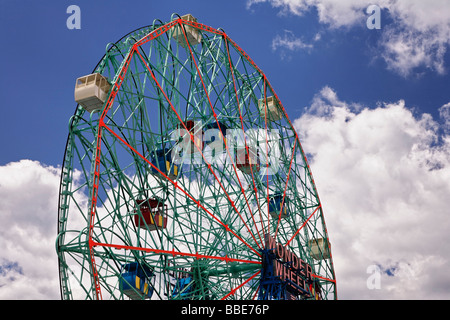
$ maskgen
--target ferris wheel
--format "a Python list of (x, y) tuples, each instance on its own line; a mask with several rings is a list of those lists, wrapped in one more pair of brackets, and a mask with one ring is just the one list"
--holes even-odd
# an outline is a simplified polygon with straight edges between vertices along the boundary
[(336, 283), (330, 245), (321, 205), (311, 172), (297, 134), (280, 101), (265, 75), (252, 60), (224, 31), (198, 23), (192, 15), (181, 16), (174, 14), (170, 22), (154, 21), (152, 25), (135, 30), (116, 42), (107, 45), (106, 52), (92, 73), (77, 79), (75, 89), (76, 111), (71, 118), (61, 177), (56, 248), (58, 256), (61, 295), (62, 299), (235, 299), (248, 300), (295, 299), (336, 299)]

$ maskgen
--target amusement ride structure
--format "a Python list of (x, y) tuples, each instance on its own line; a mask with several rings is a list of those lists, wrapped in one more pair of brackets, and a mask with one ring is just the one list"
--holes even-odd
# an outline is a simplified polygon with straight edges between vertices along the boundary
[(76, 110), (71, 118), (61, 177), (56, 248), (58, 256), (61, 299), (207, 299), (268, 300), (337, 299), (336, 283), (329, 239), (317, 190), (298, 136), (270, 82), (248, 55), (221, 29), (215, 29), (200, 23), (191, 15), (180, 16), (175, 13), (169, 23), (155, 20), (153, 24), (133, 31), (114, 43), (108, 43), (105, 54), (91, 73), (77, 79), (75, 87)]

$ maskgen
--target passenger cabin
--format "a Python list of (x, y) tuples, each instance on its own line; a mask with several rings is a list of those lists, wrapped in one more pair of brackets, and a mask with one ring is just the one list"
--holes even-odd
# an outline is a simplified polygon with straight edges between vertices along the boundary
[[(173, 37), (183, 48), (187, 48), (188, 46), (186, 42), (186, 37), (190, 47), (201, 43), (202, 37), (201, 33), (198, 29), (186, 24), (182, 24), (180, 25), (176, 25), (173, 29)], [(193, 22), (197, 22), (197, 19), (190, 14), (186, 14), (181, 17), (182, 20)], [(182, 28), (184, 28), (184, 33)]]
[(83, 107), (86, 111), (91, 112), (95, 110), (102, 109), (110, 89), (110, 85), (105, 77), (99, 73), (94, 73), (78, 78), (76, 81), (74, 96), (75, 96), (75, 101)]
[(321, 286), (319, 281), (314, 281), (314, 282), (310, 284), (310, 291), (312, 294), (315, 300), (322, 300), (322, 296), (321, 292), (322, 292)]
[[(267, 120), (270, 121), (276, 121), (282, 119), (282, 112), (278, 102), (274, 96), (269, 97), (258, 100), (258, 104), (260, 115), (261, 117), (265, 118), (267, 111)], [(266, 104), (267, 102), (267, 106), (266, 108)]]
[(214, 129), (218, 130), (218, 134), (219, 135), (215, 134), (209, 139), (208, 139), (210, 144), (217, 140), (216, 139), (219, 141), (224, 141), (224, 145), (226, 142), (226, 132), (228, 128), (224, 123), (219, 121), (220, 122), (213, 122), (205, 126), (206, 130), (206, 132), (210, 129)]
[(191, 282), (192, 282), (192, 277), (188, 276), (190, 277), (185, 277), (177, 279), (175, 286), (172, 292), (172, 298), (177, 299), (189, 299), (192, 291), (193, 286)]
[(147, 227), (150, 231), (167, 227), (167, 205), (165, 205), (161, 202), (156, 199), (149, 199), (147, 200), (138, 200), (136, 201), (140, 214), (136, 213), (134, 216), (134, 220), (135, 226), (141, 228), (146, 229)]
[(152, 297), (153, 292), (153, 288), (150, 281), (153, 276), (153, 272), (149, 267), (145, 265), (141, 265), (137, 262), (133, 262), (131, 263), (125, 264), (122, 268), (121, 274), (119, 280), (119, 287), (120, 291), (131, 299), (135, 300), (148, 299)]
[[(198, 152), (203, 150), (204, 145), (203, 138), (203, 131), (199, 127), (201, 123), (196, 127), (195, 122), (191, 120), (185, 122), (185, 127), (180, 124), (177, 125), (178, 129), (180, 130), (179, 135), (184, 140), (180, 143), (186, 143), (183, 141), (189, 141), (187, 148), (185, 151), (189, 154)], [(186, 127), (189, 132), (190, 136), (184, 136), (186, 135)]]
[(237, 148), (236, 153), (236, 162), (237, 168), (243, 172), (244, 173), (249, 174), (258, 172), (260, 169), (260, 162), (259, 157), (257, 152), (252, 152), (252, 150), (248, 148), (248, 145), (247, 147), (243, 147)]
[[(180, 169), (176, 164), (172, 162), (171, 151), (168, 147), (164, 149), (159, 149), (154, 152), (151, 152), (150, 156), (151, 158), (151, 162), (156, 168), (151, 167), (151, 172), (157, 176), (162, 177), (160, 178), (165, 178), (160, 172), (164, 173), (169, 179), (174, 180), (178, 176)], [(157, 167), (160, 171), (156, 169)]]
[(281, 218), (286, 218), (290, 215), (287, 209), (287, 200), (286, 196), (283, 204), (283, 194), (276, 194), (270, 198), (269, 205), (269, 213), (273, 218), (278, 219), (281, 209)]
[(316, 260), (320, 260), (329, 259), (331, 255), (330, 250), (330, 244), (326, 239), (322, 238), (317, 238), (319, 239), (313, 239), (308, 241), (309, 246), (311, 250), (311, 256)]

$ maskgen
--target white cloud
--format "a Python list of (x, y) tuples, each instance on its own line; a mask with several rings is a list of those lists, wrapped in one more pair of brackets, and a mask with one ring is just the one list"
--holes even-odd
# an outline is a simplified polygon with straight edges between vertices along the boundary
[[(340, 299), (404, 299), (450, 298), (450, 276), (444, 271), (450, 268), (449, 232), (450, 224), (448, 202), (450, 195), (450, 140), (446, 135), (439, 140), (439, 124), (426, 113), (416, 118), (403, 102), (387, 103), (371, 109), (339, 100), (335, 91), (327, 87), (315, 96), (311, 106), (303, 116), (293, 123), (299, 132), (304, 150), (311, 155), (310, 163), (324, 208), (333, 251)], [(366, 284), (369, 275), (366, 270), (371, 265), (380, 265), (382, 272), (380, 289), (369, 290)]]
[(395, 24), (387, 27), (382, 40), (382, 46), (385, 50), (383, 56), (390, 67), (397, 70), (403, 75), (407, 75), (417, 67), (422, 66), (429, 68), (441, 74), (446, 72), (443, 60), (446, 51), (450, 42), (450, 17), (449, 2), (445, 0), (427, 1), (413, 0), (415, 1), (397, 1), (387, 6), (391, 15), (395, 19)]
[(59, 168), (44, 166), (37, 162), (28, 160), (17, 161), (0, 167), (0, 241), (1, 245), (0, 258), (0, 299), (59, 299), (59, 290), (57, 261), (55, 249), (58, 189), (59, 185)]
[(395, 28), (387, 28), (383, 35), (380, 43), (382, 50), (381, 56), (386, 62), (388, 67), (403, 76), (409, 76), (415, 68), (424, 67), (435, 71), (439, 74), (445, 74), (444, 57), (448, 43), (446, 38), (444, 42), (439, 36), (435, 36), (433, 30), (425, 31), (419, 31), (412, 29), (405, 30), (400, 32)]
[(256, 4), (266, 2), (270, 3), (273, 7), (281, 10), (279, 14), (285, 14), (290, 13), (296, 15), (302, 16), (305, 12), (309, 11), (313, 8), (317, 10), (319, 21), (328, 25), (334, 28), (345, 26), (350, 26), (361, 20), (364, 16), (363, 10), (370, 4), (368, 1), (354, 0), (339, 1), (327, 0), (248, 0), (247, 3), (248, 8)]
[[(443, 59), (450, 43), (450, 13), (449, 2), (445, 0), (426, 1), (420, 0), (407, 0), (400, 1), (380, 0), (376, 4), (383, 9), (381, 17), (381, 28), (382, 35), (379, 42), (380, 53), (375, 54), (385, 61), (388, 68), (404, 76), (408, 76), (418, 68), (425, 67), (443, 75), (446, 71)], [(300, 16), (313, 9), (317, 10), (319, 22), (326, 25), (331, 29), (357, 27), (366, 27), (366, 21), (369, 16), (365, 13), (365, 9), (373, 3), (371, 1), (351, 0), (248, 0), (246, 4), (249, 8), (256, 4), (266, 2), (280, 10), (280, 14), (288, 13)], [(385, 23), (387, 15), (394, 21), (389, 24)]]
[(280, 50), (280, 54), (282, 59), (288, 57), (288, 52), (300, 50), (305, 50), (312, 49), (314, 45), (305, 43), (303, 40), (295, 36), (293, 32), (289, 30), (284, 30), (283, 35), (277, 35), (272, 41), (272, 51)]
[(439, 108), (439, 112), (440, 116), (443, 121), (444, 130), (446, 130), (448, 134), (449, 132), (450, 134), (450, 103), (448, 103)]
[(301, 39), (296, 37), (293, 32), (289, 30), (285, 30), (284, 35), (282, 36), (278, 35), (273, 39), (272, 44), (272, 49), (275, 50), (280, 47), (282, 47), (291, 50), (303, 49), (308, 48), (312, 48), (312, 46), (313, 45), (304, 43)]
[(318, 14), (319, 22), (326, 24), (333, 28), (352, 26), (357, 23), (366, 20), (363, 20), (365, 16), (364, 9), (371, 4), (370, 1), (352, 0), (343, 0), (339, 1), (329, 0), (247, 0), (247, 7), (249, 8), (256, 4), (261, 3), (268, 2), (271, 6), (280, 10), (280, 14), (288, 14), (288, 13), (300, 16), (313, 9), (316, 9)]

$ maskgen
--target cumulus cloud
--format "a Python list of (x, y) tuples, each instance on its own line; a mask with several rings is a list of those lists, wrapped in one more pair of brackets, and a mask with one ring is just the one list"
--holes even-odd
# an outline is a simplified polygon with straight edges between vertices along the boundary
[[(368, 108), (355, 103), (342, 102), (332, 88), (324, 87), (314, 98), (310, 107), (294, 124), (300, 135), (303, 147), (310, 155), (310, 163), (324, 208), (333, 251), (339, 294), (342, 299), (405, 299), (450, 298), (450, 277), (446, 272), (449, 268), (449, 246), (450, 236), (448, 232), (450, 225), (448, 202), (450, 194), (450, 141), (447, 136), (440, 137), (440, 125), (428, 113), (416, 117), (407, 107), (404, 101), (382, 103), (374, 108)], [(370, 276), (370, 266), (377, 266), (380, 271), (380, 288), (369, 289), (367, 283)]]
[(59, 289), (57, 263), (55, 248), (58, 190), (59, 186), (59, 169), (43, 165), (35, 161), (23, 160), (18, 162), (14, 162), (0, 167), (0, 241), (1, 245), (0, 256), (0, 299), (59, 299)]
[[(418, 68), (427, 68), (441, 74), (447, 72), (443, 60), (450, 43), (450, 13), (448, 1), (444, 0), (428, 1), (417, 0), (399, 1), (381, 0), (376, 3), (382, 10), (381, 36), (379, 42), (379, 52), (375, 55), (384, 60), (388, 68), (404, 76), (408, 76)], [(351, 0), (336, 1), (332, 0), (248, 0), (246, 4), (249, 8), (259, 3), (269, 3), (282, 14), (288, 13), (300, 16), (313, 9), (317, 11), (318, 21), (332, 29), (340, 28), (365, 27), (368, 16), (364, 10), (373, 3), (371, 1)], [(387, 25), (387, 15), (393, 21)]]

